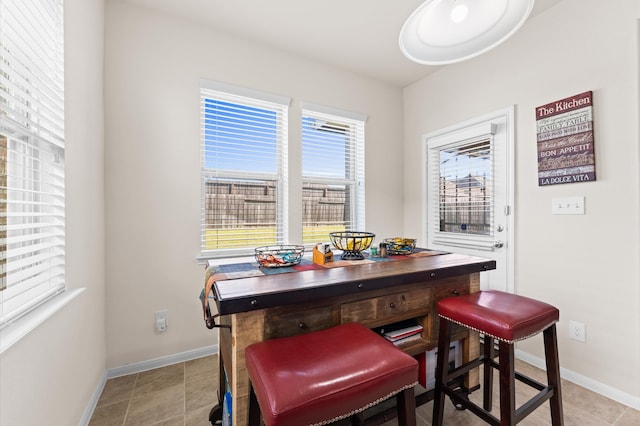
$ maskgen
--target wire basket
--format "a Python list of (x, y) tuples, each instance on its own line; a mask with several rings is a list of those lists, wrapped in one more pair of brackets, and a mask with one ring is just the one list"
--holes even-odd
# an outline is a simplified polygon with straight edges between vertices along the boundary
[(280, 245), (278, 246), (267, 246), (255, 248), (255, 259), (261, 267), (275, 268), (292, 266), (300, 263), (304, 254), (304, 246), (300, 245)]
[(375, 236), (375, 234), (368, 232), (333, 232), (329, 234), (332, 244), (338, 249), (344, 251), (340, 259), (347, 260), (358, 260), (365, 259), (361, 251), (368, 249), (371, 245)]
[(412, 254), (415, 248), (416, 244), (416, 239), (402, 238), (388, 238), (383, 241), (387, 246), (387, 253), (390, 255), (407, 255)]

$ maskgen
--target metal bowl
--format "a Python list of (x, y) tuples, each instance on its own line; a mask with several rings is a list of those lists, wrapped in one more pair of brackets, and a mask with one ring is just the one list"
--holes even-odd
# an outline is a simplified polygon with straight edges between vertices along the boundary
[(276, 246), (267, 246), (255, 248), (255, 258), (259, 265), (263, 267), (274, 268), (292, 266), (300, 263), (304, 253), (304, 246), (300, 245), (280, 245)]
[(347, 260), (358, 260), (365, 259), (361, 251), (368, 249), (371, 245), (375, 236), (373, 233), (367, 232), (345, 231), (347, 232), (333, 232), (329, 234), (331, 242), (336, 248), (343, 251), (340, 259)]
[(387, 246), (387, 253), (390, 255), (405, 255), (412, 254), (415, 248), (417, 239), (403, 238), (397, 238), (388, 238), (383, 241)]

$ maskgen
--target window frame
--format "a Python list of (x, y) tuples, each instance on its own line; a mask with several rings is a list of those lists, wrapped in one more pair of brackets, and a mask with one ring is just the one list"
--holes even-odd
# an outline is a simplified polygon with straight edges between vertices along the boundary
[[(365, 221), (365, 128), (367, 116), (360, 114), (305, 102), (301, 104), (301, 124), (302, 128), (301, 143), (302, 148), (301, 175), (302, 186), (314, 184), (327, 186), (327, 188), (341, 186), (350, 187), (344, 191), (350, 196), (345, 198), (345, 207), (349, 209), (348, 216), (343, 222), (344, 228), (335, 231), (362, 231), (366, 230)], [(308, 142), (314, 143), (314, 158), (325, 154), (317, 145), (323, 141), (317, 141), (312, 138), (305, 142), (304, 122), (306, 118), (324, 120), (328, 123), (351, 130), (345, 133), (346, 142), (345, 151), (345, 161), (349, 161), (345, 166), (345, 176), (322, 176), (305, 171), (304, 164), (305, 148), (309, 146)], [(327, 242), (317, 240), (323, 237), (328, 239), (328, 235), (316, 232), (305, 233), (305, 221), (303, 216), (301, 235), (305, 245), (313, 245), (320, 242)], [(304, 198), (300, 201), (304, 203)]]
[[(266, 245), (285, 244), (288, 239), (288, 188), (289, 184), (288, 173), (288, 107), (290, 103), (289, 98), (222, 83), (200, 79), (200, 98), (201, 107), (200, 111), (201, 131), (200, 139), (201, 155), (201, 228), (200, 260), (209, 259), (248, 256), (253, 255), (255, 246)], [(276, 131), (276, 173), (258, 172), (244, 169), (236, 171), (208, 168), (206, 164), (206, 156), (207, 142), (205, 134), (205, 98), (244, 106), (261, 108), (272, 111), (277, 115), (276, 119), (279, 127)], [(265, 244), (257, 243), (251, 246), (207, 249), (206, 215), (207, 211), (206, 201), (207, 191), (207, 183), (213, 180), (230, 181), (243, 181), (247, 183), (254, 181), (275, 182), (276, 191), (275, 224), (275, 241), (271, 244)]]
[[(254, 255), (256, 245), (232, 249), (206, 249), (205, 244), (205, 234), (207, 207), (206, 202), (206, 180), (213, 175), (205, 166), (205, 149), (203, 96), (213, 97), (216, 93), (226, 100), (232, 102), (241, 98), (249, 101), (270, 102), (282, 106), (285, 117), (283, 128), (283, 137), (281, 153), (282, 178), (278, 188), (278, 226), (280, 230), (276, 245), (296, 243), (301, 244), (303, 231), (302, 204), (302, 146), (293, 149), (294, 157), (290, 159), (289, 154), (291, 142), (302, 145), (302, 135), (296, 131), (293, 139), (289, 139), (288, 127), (292, 126), (301, 132), (302, 118), (299, 123), (290, 123), (288, 119), (291, 99), (287, 97), (275, 95), (224, 83), (200, 79), (200, 111), (201, 133), (200, 137), (201, 155), (201, 236), (200, 253), (196, 261), (204, 263), (211, 259), (234, 258), (247, 258)], [(353, 180), (338, 179), (337, 183), (350, 185), (354, 188), (353, 193), (352, 211), (353, 223), (349, 230), (365, 230), (365, 176), (364, 169), (365, 139), (364, 134), (367, 115), (304, 102), (300, 102), (301, 109), (327, 115), (358, 128), (359, 143), (354, 147), (355, 153), (353, 167), (355, 171)], [(216, 178), (233, 178), (236, 174), (219, 171), (215, 174)], [(307, 242), (303, 244), (308, 249), (318, 242), (328, 242), (328, 233), (319, 241)], [(265, 175), (255, 174), (255, 178), (265, 178)], [(291, 169), (294, 182), (288, 177)], [(295, 239), (300, 241), (290, 241), (290, 235)], [(250, 175), (244, 171), (245, 177)]]
[[(495, 148), (494, 135), (496, 131), (495, 125), (483, 125), (473, 126), (451, 135), (429, 138), (426, 145), (427, 153), (427, 179), (429, 183), (427, 213), (428, 211), (427, 226), (428, 231), (432, 236), (430, 241), (444, 246), (466, 248), (471, 248), (479, 250), (493, 251), (494, 245), (495, 219), (493, 215), (495, 200), (494, 173), (494, 152)], [(440, 229), (440, 216), (442, 207), (440, 152), (448, 150), (455, 150), (479, 144), (488, 142), (489, 148), (489, 157), (488, 155), (490, 178), (486, 183), (489, 191), (490, 198), (484, 208), (488, 209), (490, 222), (487, 226), (487, 232), (483, 234), (444, 231)]]
[[(0, 35), (0, 45), (3, 61), (0, 70), (0, 102), (3, 107), (0, 117), (0, 135), (3, 139), (2, 197), (0, 247), (2, 245), (0, 297), (0, 327), (2, 338), (13, 342), (13, 338), (7, 339), (8, 331), (19, 329), (24, 331), (24, 327), (8, 327), (66, 290), (65, 268), (64, 107), (64, 9), (62, 0), (40, 0), (34, 3), (0, 0), (0, 27), (4, 29)], [(3, 341), (2, 350), (8, 346)]]

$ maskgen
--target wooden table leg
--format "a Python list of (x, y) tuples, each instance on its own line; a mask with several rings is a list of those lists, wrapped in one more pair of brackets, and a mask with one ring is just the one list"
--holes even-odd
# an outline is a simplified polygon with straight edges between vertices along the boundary
[(248, 419), (249, 389), (249, 382), (248, 375), (245, 364), (245, 348), (254, 343), (264, 340), (264, 313), (261, 309), (256, 311), (239, 313), (231, 315), (232, 336), (232, 373), (231, 392), (233, 396), (232, 409), (232, 425), (247, 425)]

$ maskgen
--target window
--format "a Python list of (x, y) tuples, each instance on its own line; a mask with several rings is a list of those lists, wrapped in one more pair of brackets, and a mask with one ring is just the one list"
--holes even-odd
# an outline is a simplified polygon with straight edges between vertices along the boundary
[(430, 196), (429, 204), (430, 232), (432, 236), (431, 243), (452, 246), (474, 248), (484, 250), (492, 250), (494, 246), (495, 202), (495, 194), (494, 175), (495, 171), (494, 126), (478, 126), (468, 131), (467, 138), (463, 137), (459, 139), (453, 136), (436, 137), (428, 141)]
[[(290, 99), (201, 79), (201, 167), (202, 171), (201, 224), (201, 257), (208, 258), (253, 255), (255, 248), (261, 246), (300, 243), (299, 238), (306, 245), (327, 241), (329, 231), (364, 230), (364, 124), (366, 117), (352, 113), (309, 104), (302, 105), (301, 134), (291, 139), (301, 146), (301, 157), (289, 159), (288, 111)], [(302, 181), (289, 182), (289, 166), (302, 175)], [(302, 218), (294, 221), (290, 217)], [(296, 201), (288, 200), (291, 195)]]
[(330, 232), (343, 231), (364, 231), (364, 118), (348, 114), (339, 115), (322, 112), (324, 108), (310, 105), (303, 105), (302, 116), (302, 163), (303, 243), (314, 243), (326, 241)]
[(0, 326), (7, 324), (63, 290), (65, 286), (64, 266), (65, 254), (64, 174), (63, 11), (62, 0), (0, 0), (0, 245), (2, 249), (0, 260)]
[(204, 256), (253, 254), (253, 247), (280, 244), (287, 242), (287, 192), (288, 188), (287, 171), (287, 108), (290, 100), (217, 83), (201, 81), (202, 217), (201, 249)]
[(492, 197), (491, 143), (488, 139), (466, 145), (444, 148), (439, 151), (439, 216), (438, 231), (445, 232), (467, 234), (488, 235), (490, 232), (492, 208)]

